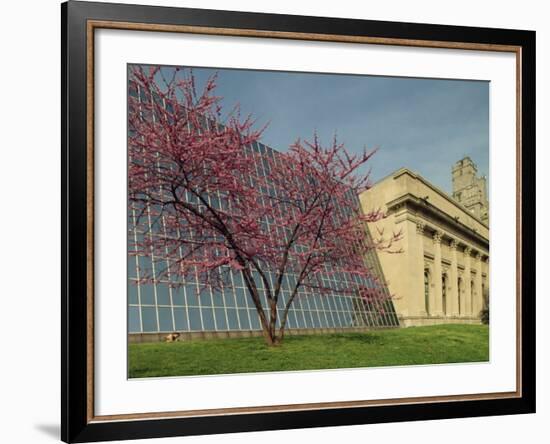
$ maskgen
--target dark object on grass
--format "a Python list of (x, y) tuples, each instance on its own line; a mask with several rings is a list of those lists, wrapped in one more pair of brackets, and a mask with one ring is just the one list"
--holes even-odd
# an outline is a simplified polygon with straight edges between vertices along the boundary
[(489, 315), (489, 308), (487, 305), (486, 307), (482, 309), (480, 313), (480, 317), (482, 324), (488, 325), (490, 316)]

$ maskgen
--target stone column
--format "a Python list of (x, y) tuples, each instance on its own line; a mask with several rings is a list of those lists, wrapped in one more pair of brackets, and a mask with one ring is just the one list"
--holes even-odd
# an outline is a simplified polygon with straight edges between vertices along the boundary
[[(415, 274), (418, 273), (419, 279), (419, 285), (415, 286), (418, 293), (418, 297), (416, 303), (417, 307), (416, 312), (412, 315), (428, 316), (425, 305), (424, 284), (424, 251), (423, 238), (425, 223), (421, 221), (416, 221), (416, 251), (411, 251), (409, 254), (413, 263), (411, 268)], [(433, 311), (433, 303), (431, 299), (431, 292), (430, 294), (430, 311)]]
[(476, 294), (474, 298), (473, 317), (479, 317), (480, 312), (482, 309), (483, 304), (482, 285), (482, 262), (480, 253), (476, 253), (475, 258), (476, 276), (475, 287)]
[(471, 298), (471, 275), (470, 256), (472, 251), (470, 247), (466, 247), (464, 250), (464, 297), (464, 314), (469, 317), (472, 313)]
[(462, 271), (458, 271), (458, 279), (462, 281), (462, 287), (458, 286), (458, 282), (457, 281), (458, 291), (458, 305), (459, 303), (458, 309), (459, 317), (464, 317), (465, 315), (465, 301), (464, 303), (465, 295), (465, 286), (464, 281), (465, 283), (464, 275)]
[(450, 301), (448, 313), (452, 316), (458, 316), (459, 312), (459, 293), (458, 284), (457, 251), (457, 242), (453, 239), (450, 244), (451, 257), (450, 278), (449, 297)]
[(434, 270), (433, 274), (434, 292), (434, 306), (433, 312), (435, 316), (443, 316), (442, 307), (442, 266), (441, 247), (442, 231), (435, 231), (433, 236), (434, 248)]

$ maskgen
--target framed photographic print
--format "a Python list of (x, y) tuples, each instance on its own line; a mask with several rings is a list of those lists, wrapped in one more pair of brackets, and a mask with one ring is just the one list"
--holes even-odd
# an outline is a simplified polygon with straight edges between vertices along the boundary
[(535, 32), (525, 31), (70, 1), (62, 5), (62, 254), (62, 440), (79, 442), (525, 413), (535, 412), (535, 175)]

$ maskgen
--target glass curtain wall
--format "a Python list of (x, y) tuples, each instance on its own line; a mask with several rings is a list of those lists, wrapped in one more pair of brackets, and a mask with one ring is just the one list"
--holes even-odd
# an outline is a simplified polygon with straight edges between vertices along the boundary
[[(261, 330), (258, 315), (245, 287), (241, 272), (231, 272), (228, 285), (218, 289), (204, 287), (199, 281), (187, 280), (174, 288), (172, 280), (182, 278), (169, 275), (146, 284), (140, 282), (139, 269), (150, 269), (155, 276), (155, 269), (168, 269), (168, 257), (136, 256), (129, 251), (128, 258), (128, 319), (129, 333), (153, 333), (172, 332)], [(390, 327), (399, 325), (392, 301), (388, 300), (375, 306), (361, 297), (336, 294), (317, 294), (307, 289), (301, 288), (289, 311), (287, 329), (296, 329), (374, 327)], [(135, 211), (129, 210), (128, 219), (128, 246), (134, 245), (140, 236), (154, 236), (155, 230), (163, 230), (163, 220), (152, 219), (147, 208), (145, 214), (149, 225), (148, 230), (139, 231)], [(336, 288), (339, 280), (349, 282), (353, 280), (357, 285), (372, 287), (374, 283), (355, 278), (344, 272), (323, 276), (324, 283)], [(295, 276), (287, 275), (283, 281), (282, 297), (279, 301), (279, 308), (283, 310), (290, 295)], [(254, 143), (245, 149), (273, 158), (279, 155), (277, 151), (261, 143)], [(375, 251), (364, 260), (381, 282), (385, 282)], [(130, 84), (128, 93), (144, 101), (147, 96), (134, 85)], [(213, 194), (208, 196), (211, 205), (221, 205), (221, 196)], [(255, 276), (256, 284), (260, 290), (264, 289), (262, 280)], [(261, 161), (257, 166), (259, 174), (265, 174)], [(266, 297), (262, 294), (262, 306), (267, 307)], [(269, 272), (268, 277), (273, 285), (274, 275)], [(276, 194), (277, 189), (271, 188), (267, 192)], [(384, 283), (384, 292), (389, 291)]]

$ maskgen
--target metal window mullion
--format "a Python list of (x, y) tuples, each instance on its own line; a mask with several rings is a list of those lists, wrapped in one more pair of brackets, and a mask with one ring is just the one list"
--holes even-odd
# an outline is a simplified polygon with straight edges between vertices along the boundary
[[(302, 304), (302, 302), (300, 299), (300, 310), (299, 310), (303, 320), (304, 326), (304, 328), (307, 328), (307, 324), (304, 307)], [(298, 289), (296, 296), (296, 298), (301, 299), (301, 294), (299, 290)], [(294, 303), (293, 304), (297, 301), (296, 300), (292, 302)]]
[[(151, 252), (151, 266), (153, 279), (152, 280), (155, 308), (157, 328), (157, 332), (160, 332), (160, 327), (158, 309), (158, 300), (156, 284), (157, 279), (156, 277), (155, 256), (153, 252)], [(147, 210), (149, 229), (149, 236), (152, 243), (153, 237), (151, 233), (152, 231), (152, 227), (150, 207), (148, 205)]]
[[(237, 318), (237, 322), (238, 330), (241, 331), (242, 329), (240, 318), (240, 311), (237, 302), (236, 293), (236, 289), (233, 277), (233, 270), (230, 270), (229, 274), (231, 282), (231, 287), (233, 295), (235, 309), (235, 313)], [(229, 323), (228, 326), (229, 328)]]
[[(135, 256), (136, 268), (136, 276), (137, 280), (136, 287), (137, 285), (138, 307), (139, 320), (140, 328), (140, 332), (143, 333), (143, 321), (142, 317), (141, 294), (141, 288), (139, 262), (139, 256), (137, 255)], [(137, 237), (136, 216), (136, 212), (134, 207), (132, 207), (133, 232), (134, 236), (134, 241), (137, 245)], [(141, 102), (140, 87), (141, 86), (137, 85), (138, 103), (140, 103), (139, 109), (141, 110)], [(129, 160), (131, 163), (131, 157), (129, 154)]]
[[(335, 297), (331, 294), (329, 295), (325, 295), (327, 296), (320, 295), (320, 301), (322, 309), (324, 313), (327, 324), (327, 326), (332, 327), (332, 328), (336, 327), (336, 322), (335, 318), (334, 313), (328, 299), (330, 296), (330, 298)], [(329, 320), (329, 316), (332, 321), (331, 323)], [(327, 308), (328, 305), (328, 310)]]
[(229, 330), (230, 330), (229, 325), (229, 320), (227, 310), (226, 299), (225, 290), (225, 286), (222, 279), (221, 292), (221, 297), (223, 302), (223, 307), (222, 307), (224, 311), (226, 322), (226, 329)]
[[(212, 317), (214, 320), (214, 329), (215, 331), (219, 331), (218, 326), (218, 322), (216, 319), (216, 307), (214, 304), (214, 292), (211, 285), (208, 291), (210, 291), (210, 301), (212, 305)], [(207, 184), (206, 195), (206, 199), (208, 200), (208, 204), (212, 207), (212, 196), (211, 196), (209, 188)], [(205, 118), (204, 120), (206, 123), (206, 128), (208, 131), (208, 119)], [(198, 130), (199, 134), (203, 134), (203, 132), (200, 127), (196, 129)], [(207, 171), (204, 171), (205, 175), (206, 175)], [(223, 298), (223, 292), (222, 294), (222, 300)]]
[[(168, 287), (169, 294), (171, 315), (172, 321), (172, 327), (173, 331), (177, 330), (176, 327), (175, 317), (174, 310), (173, 296), (171, 282), (171, 272), (168, 247), (165, 244), (165, 249), (167, 269), (167, 278), (170, 284)], [(165, 239), (169, 238), (168, 237), (166, 229), (166, 223), (165, 219), (164, 214), (161, 215), (162, 222), (164, 234)], [(166, 110), (166, 101), (163, 97), (163, 105)], [(157, 163), (157, 168), (161, 169), (158, 161)], [(163, 188), (161, 184), (161, 195), (163, 192)]]
[[(138, 303), (137, 301), (138, 309), (140, 330), (143, 334), (143, 323), (141, 309), (141, 289), (139, 263), (139, 255), (134, 256), (136, 267), (136, 276), (137, 282), (136, 280), (137, 293)], [(137, 240), (136, 219), (135, 210), (136, 209), (132, 208), (133, 233), (133, 235), (135, 244), (137, 244)]]
[[(155, 269), (154, 253), (151, 253), (151, 266), (153, 277), (153, 290), (155, 305), (156, 322), (157, 326), (157, 332), (160, 330), (159, 323), (157, 296), (155, 281), (156, 276)], [(147, 214), (147, 218), (149, 230), (149, 236), (152, 241), (151, 228), (151, 221), (150, 206), (146, 204)], [(143, 118), (143, 112), (141, 106), (140, 107), (141, 118)], [(144, 236), (146, 235), (144, 232)], [(141, 104), (141, 97), (140, 102)]]
[(353, 307), (353, 296), (347, 296), (346, 303), (346, 313), (349, 318), (350, 325), (352, 328), (354, 320)]
[(201, 296), (203, 289), (201, 289), (201, 287), (199, 283), (199, 278), (198, 271), (195, 270), (196, 278), (196, 282), (193, 284), (196, 286), (197, 294), (197, 302), (199, 310), (199, 317), (201, 326), (201, 330), (204, 331), (204, 323), (203, 319), (202, 310)]
[[(157, 332), (160, 332), (160, 327), (158, 307), (158, 301), (157, 288), (156, 284), (157, 280), (155, 262), (155, 256), (153, 251), (151, 257), (152, 264), (151, 265), (153, 278), (152, 281), (154, 298), (155, 304), (155, 308), (157, 328)], [(153, 243), (152, 229), (151, 208), (148, 204), (147, 209), (149, 229), (149, 237)], [(153, 107), (154, 109), (154, 99), (150, 90), (151, 95), (152, 111), (153, 124), (155, 121)], [(147, 177), (146, 173), (144, 177)]]
[[(383, 312), (384, 326), (390, 326), (392, 323), (389, 313), (388, 307), (387, 300), (383, 300), (380, 302)], [(382, 293), (383, 292), (383, 288), (381, 288)]]
[[(201, 331), (204, 331), (204, 324), (202, 312), (201, 295), (202, 291), (200, 286), (199, 283), (199, 277), (198, 272), (195, 268), (195, 274), (196, 282), (194, 283), (196, 287), (197, 292), (197, 302), (199, 310), (199, 318), (201, 327)], [(191, 131), (191, 127), (190, 125), (189, 118), (187, 118), (187, 122), (186, 124), (189, 132)], [(190, 237), (192, 241), (193, 239), (193, 234), (190, 230)], [(188, 322), (190, 326), (190, 318), (188, 318)]]
[(341, 301), (342, 296), (338, 294), (334, 296), (334, 302), (336, 309), (337, 316), (339, 321), (339, 327), (342, 328), (345, 326), (342, 318), (343, 316), (343, 312), (342, 308)]
[(376, 298), (373, 298), (373, 300), (370, 304), (371, 308), (373, 322), (375, 323), (375, 327), (379, 327), (380, 325), (378, 313), (378, 310)]
[(311, 305), (310, 303), (308, 294), (304, 291), (304, 297), (305, 297), (308, 309), (308, 313), (310, 318), (312, 327), (310, 328), (315, 328), (313, 324), (314, 324), (314, 320), (313, 318)]
[[(338, 321), (338, 326), (342, 328), (342, 324), (340, 316), (339, 311), (338, 305), (339, 295), (333, 293), (331, 296), (332, 299), (334, 304), (334, 309), (331, 308), (331, 313), (334, 323), (335, 327), (336, 325), (336, 318)], [(334, 276), (328, 276), (329, 283), (333, 290), (337, 285), (337, 284)], [(329, 302), (329, 306), (330, 308), (330, 304)]]
[[(319, 320), (320, 325), (321, 323), (321, 311), (318, 306), (317, 303), (317, 297), (322, 297), (321, 294), (317, 295), (312, 291), (312, 295), (311, 296), (313, 299), (313, 304), (317, 313), (318, 318)], [(327, 318), (325, 313), (323, 313), (325, 317), (326, 324), (327, 326), (329, 325), (328, 318)], [(323, 328), (321, 324), (319, 328)], [(322, 307), (322, 303), (321, 301), (321, 305)]]
[(214, 329), (215, 331), (219, 331), (217, 324), (216, 313), (216, 308), (213, 297), (213, 291), (212, 287), (209, 286), (208, 290), (210, 294), (211, 301), (211, 305), (212, 315), (214, 322)]
[[(318, 296), (321, 308), (319, 309), (324, 315), (327, 327), (328, 328), (335, 325), (334, 322), (334, 318), (332, 314), (330, 305), (328, 299), (332, 295), (325, 294), (321, 291)], [(324, 279), (327, 283), (327, 285), (330, 285), (330, 282), (328, 276), (321, 276), (321, 283), (323, 290), (326, 283), (323, 282)], [(316, 299), (315, 297), (314, 301), (318, 306)], [(332, 323), (331, 321), (332, 318)]]
[[(336, 316), (334, 310), (336, 310), (336, 307), (333, 311), (333, 309), (331, 306), (329, 298), (334, 298), (335, 296), (331, 291), (331, 294), (324, 297), (321, 294), (321, 304), (325, 313), (326, 318), (327, 316), (327, 324), (330, 324), (328, 320), (328, 316), (327, 313), (329, 314), (331, 319), (332, 319), (332, 327), (335, 328), (336, 326)], [(327, 277), (329, 284), (330, 286), (330, 277)], [(331, 290), (332, 292), (332, 287)], [(325, 299), (324, 301), (322, 300)]]
[[(187, 330), (191, 331), (189, 311), (189, 305), (187, 295), (187, 285), (186, 281), (184, 281), (184, 285), (182, 287), (184, 297), (184, 301), (187, 320), (187, 325), (188, 323)], [(183, 260), (183, 256), (181, 248), (181, 246), (178, 246), (178, 250), (180, 258), (180, 260)], [(181, 238), (181, 233), (178, 225), (177, 233), (178, 231), (178, 237)]]
[[(283, 307), (286, 307), (286, 299), (284, 294), (285, 292), (285, 290), (281, 288), (280, 292), (280, 296), (283, 303)], [(287, 317), (288, 326), (289, 328), (293, 328), (291, 325), (290, 318), (291, 317)], [(290, 310), (293, 310), (293, 308), (291, 307), (288, 314), (290, 314)]]

